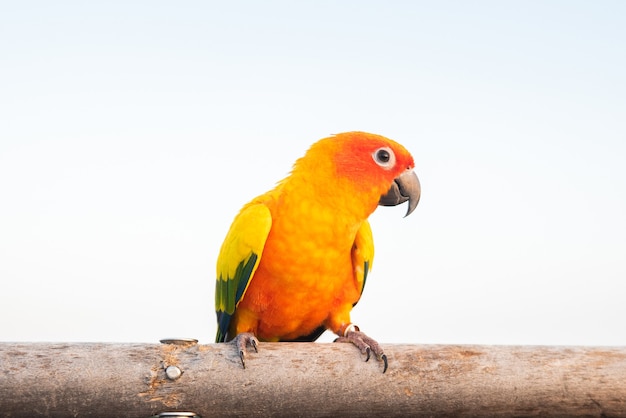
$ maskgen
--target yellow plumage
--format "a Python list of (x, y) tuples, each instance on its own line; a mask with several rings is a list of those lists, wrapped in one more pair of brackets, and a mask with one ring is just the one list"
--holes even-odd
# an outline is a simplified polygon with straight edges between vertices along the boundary
[[(367, 218), (379, 204), (396, 204), (410, 199), (410, 213), (419, 200), (419, 183), (412, 171), (413, 159), (406, 149), (392, 140), (376, 135), (359, 132), (351, 132), (320, 140), (295, 164), (292, 173), (272, 190), (252, 200), (237, 215), (222, 245), (217, 264), (216, 309), (218, 317), (217, 341), (227, 341), (242, 333), (250, 333), (265, 341), (315, 340), (326, 328), (342, 336), (350, 323), (350, 311), (360, 298), (374, 254), (372, 234)], [(399, 177), (410, 180), (413, 188), (417, 184), (417, 195), (405, 196), (397, 181)], [(386, 195), (391, 187), (392, 195)]]

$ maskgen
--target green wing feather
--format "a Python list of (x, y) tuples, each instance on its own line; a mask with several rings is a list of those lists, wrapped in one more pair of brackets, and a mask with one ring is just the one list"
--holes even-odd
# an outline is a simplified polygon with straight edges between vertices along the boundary
[[(352, 250), (352, 260), (354, 275), (357, 287), (359, 288), (362, 294), (368, 274), (371, 269), (374, 255), (374, 251), (373, 236), (369, 222), (366, 219), (360, 227), (356, 235)], [(354, 305), (359, 301), (357, 300)]]
[(217, 276), (215, 294), (215, 303), (218, 326), (216, 342), (223, 342), (232, 339), (235, 335), (228, 335), (232, 317), (238, 304), (243, 298), (261, 258), (264, 246), (272, 224), (271, 214), (266, 205), (260, 203), (256, 203), (244, 207), (234, 220), (221, 248), (217, 263)]

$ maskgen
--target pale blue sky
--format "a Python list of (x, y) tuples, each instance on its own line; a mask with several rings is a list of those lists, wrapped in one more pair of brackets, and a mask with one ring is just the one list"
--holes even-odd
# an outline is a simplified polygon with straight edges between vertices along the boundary
[(626, 2), (616, 1), (491, 1), (131, 2), (25, 2), (0, 3), (0, 279), (3, 285), (0, 341), (156, 341), (165, 337), (193, 337), (211, 343), (216, 329), (213, 309), (214, 265), (221, 241), (235, 213), (249, 199), (273, 186), (314, 141), (333, 133), (354, 130), (371, 131), (400, 141), (413, 153), (423, 188), (422, 202), (410, 217), (402, 219), (406, 208), (380, 208), (371, 219), (377, 248), (373, 272), (352, 320), (380, 342), (514, 344), (626, 344), (626, 111)]

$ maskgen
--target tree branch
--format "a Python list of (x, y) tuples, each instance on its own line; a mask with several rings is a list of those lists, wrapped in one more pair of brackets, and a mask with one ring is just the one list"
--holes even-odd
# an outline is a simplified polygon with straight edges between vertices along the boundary
[(260, 343), (259, 353), (249, 352), (244, 370), (232, 344), (186, 345), (161, 344), (41, 343), (0, 343), (0, 416), (119, 416), (146, 417), (168, 411), (192, 411), (203, 417), (224, 416), (455, 416), (466, 417), (489, 416), (626, 416), (626, 348), (502, 346), (453, 346), (383, 345), (389, 360), (389, 370), (383, 375), (382, 364), (373, 357), (367, 364), (357, 349), (349, 344), (293, 343)]

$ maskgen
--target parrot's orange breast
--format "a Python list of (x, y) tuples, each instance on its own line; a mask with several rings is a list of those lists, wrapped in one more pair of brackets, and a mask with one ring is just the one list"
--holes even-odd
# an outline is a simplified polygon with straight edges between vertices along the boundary
[(282, 201), (280, 207), (270, 207), (274, 217), (271, 231), (267, 239), (259, 265), (235, 314), (236, 332), (254, 332), (261, 340), (290, 340), (309, 334), (325, 323), (328, 317), (338, 310), (349, 308), (360, 298), (360, 290), (356, 284), (351, 258), (351, 251), (359, 224), (356, 220), (348, 221), (329, 208), (309, 207), (307, 203)]

